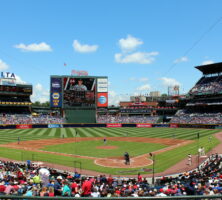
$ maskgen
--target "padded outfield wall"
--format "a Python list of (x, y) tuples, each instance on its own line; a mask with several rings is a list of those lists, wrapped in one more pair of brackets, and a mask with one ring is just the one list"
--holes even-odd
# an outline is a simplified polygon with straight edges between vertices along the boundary
[(79, 123), (83, 123), (81, 122), (88, 123), (96, 123), (96, 113), (95, 109), (93, 110), (78, 110), (66, 109), (65, 112), (65, 118), (67, 123), (74, 123), (72, 122)]

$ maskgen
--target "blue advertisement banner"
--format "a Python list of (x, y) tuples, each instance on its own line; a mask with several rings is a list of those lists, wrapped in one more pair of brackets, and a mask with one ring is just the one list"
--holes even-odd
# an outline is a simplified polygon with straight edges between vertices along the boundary
[(50, 101), (50, 106), (53, 107), (62, 107), (62, 79), (60, 78), (55, 78), (51, 77), (51, 86)]
[(171, 125), (167, 124), (153, 124), (153, 127), (169, 127)]
[(51, 90), (54, 92), (61, 92), (62, 90), (62, 79), (60, 78), (53, 78), (52, 76), (51, 81)]
[(63, 128), (63, 125), (61, 124), (48, 124), (48, 128)]

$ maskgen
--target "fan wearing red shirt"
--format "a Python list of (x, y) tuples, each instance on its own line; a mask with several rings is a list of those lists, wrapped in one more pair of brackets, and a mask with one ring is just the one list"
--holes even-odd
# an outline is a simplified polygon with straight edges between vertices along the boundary
[(110, 174), (107, 180), (108, 184), (108, 185), (112, 185), (113, 181), (113, 179), (111, 175)]
[(141, 183), (142, 181), (142, 175), (141, 177), (140, 173), (138, 173), (138, 182)]
[(0, 183), (0, 194), (4, 194), (4, 192), (6, 188), (6, 186), (2, 183)]
[(82, 186), (82, 192), (83, 190), (82, 196), (85, 197), (89, 197), (91, 194), (92, 185), (91, 181), (87, 180), (85, 180)]
[(71, 185), (72, 194), (76, 194), (78, 191), (78, 186), (76, 182), (73, 182)]

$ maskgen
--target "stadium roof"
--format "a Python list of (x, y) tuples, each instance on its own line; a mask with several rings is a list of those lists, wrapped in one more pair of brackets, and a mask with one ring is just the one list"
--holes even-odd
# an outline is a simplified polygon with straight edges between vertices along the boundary
[(222, 62), (218, 63), (211, 64), (198, 66), (194, 67), (201, 71), (204, 75), (218, 73), (222, 72)]

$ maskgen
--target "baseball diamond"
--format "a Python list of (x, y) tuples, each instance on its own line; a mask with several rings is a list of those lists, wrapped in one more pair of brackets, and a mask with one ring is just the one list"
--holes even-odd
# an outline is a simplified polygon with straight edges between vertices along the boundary
[[(218, 130), (198, 129), (170, 128), (52, 128), (50, 129), (35, 129), (13, 130), (0, 130), (0, 156), (17, 160), (26, 160), (41, 161), (65, 166), (72, 167), (74, 161), (81, 162), (83, 170), (90, 170), (96, 173), (101, 173), (121, 175), (132, 175), (138, 172), (132, 172), (128, 173), (129, 169), (135, 169), (139, 170), (142, 168), (151, 169), (153, 162), (149, 155), (150, 151), (157, 156), (155, 162), (156, 167), (155, 172), (158, 173), (163, 172), (185, 159), (188, 153), (195, 155), (197, 152), (197, 146), (204, 146), (207, 153), (220, 142), (215, 136)], [(131, 159), (130, 165), (125, 165), (123, 155), (125, 151), (129, 152)], [(184, 166), (182, 170), (188, 170), (195, 166)], [(212, 135), (212, 141), (209, 143), (208, 137)], [(150, 170), (146, 170), (145, 174), (152, 173)], [(200, 135), (199, 141), (197, 138), (197, 131)], [(107, 140), (106, 144), (103, 141), (105, 136)], [(18, 137), (20, 138), (20, 143), (16, 142)], [(125, 171), (125, 173), (120, 173), (120, 171)], [(126, 137), (126, 132), (128, 133)]]

